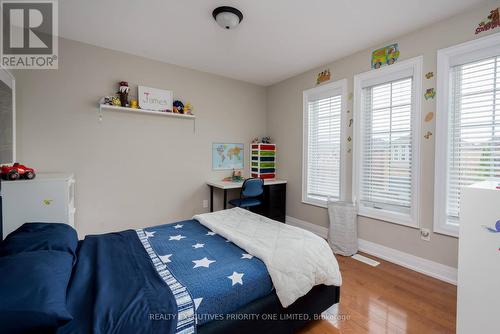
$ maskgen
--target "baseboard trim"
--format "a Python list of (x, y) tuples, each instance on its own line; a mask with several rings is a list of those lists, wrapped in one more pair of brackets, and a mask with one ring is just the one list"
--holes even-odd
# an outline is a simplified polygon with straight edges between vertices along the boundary
[[(412, 270), (454, 285), (457, 285), (457, 268), (452, 267), (426, 259), (388, 247), (363, 239), (358, 239), (358, 249), (363, 252)], [(328, 234), (328, 229), (325, 227), (310, 223), (290, 216), (286, 216), (286, 223), (291, 225), (305, 229), (326, 239)]]
[(328, 228), (314, 224), (289, 216), (286, 216), (286, 224), (302, 228), (316, 234), (321, 237), (325, 239), (327, 238), (328, 234)]

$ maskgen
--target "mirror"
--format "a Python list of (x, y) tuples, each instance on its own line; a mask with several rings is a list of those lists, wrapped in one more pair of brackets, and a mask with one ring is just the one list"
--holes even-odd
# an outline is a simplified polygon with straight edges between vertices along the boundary
[(15, 92), (14, 77), (7, 71), (1, 68), (0, 69), (0, 164), (9, 164), (15, 162), (16, 157), (15, 154)]

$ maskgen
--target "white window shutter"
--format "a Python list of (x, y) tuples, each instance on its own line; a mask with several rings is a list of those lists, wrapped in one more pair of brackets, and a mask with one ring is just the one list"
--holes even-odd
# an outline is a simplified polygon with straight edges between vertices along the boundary
[(413, 78), (409, 77), (363, 88), (363, 100), (361, 101), (363, 110), (363, 140), (360, 144), (362, 148), (361, 165), (359, 180), (359, 199), (361, 206), (401, 213), (407, 215), (411, 214), (412, 196), (412, 140), (412, 104), (413, 98), (412, 94)]
[(344, 200), (345, 168), (343, 164), (345, 159), (343, 152), (344, 147), (343, 140), (346, 126), (343, 114), (346, 108), (347, 80), (344, 79), (318, 86), (303, 92), (303, 164), (302, 187), (302, 202), (326, 208), (328, 199), (335, 200)]
[(332, 96), (307, 101), (308, 117), (307, 163), (307, 198), (318, 199), (316, 200), (325, 201), (330, 197), (333, 199), (340, 199), (340, 169), (341, 159), (340, 155), (341, 151), (341, 125), (342, 95), (339, 93)]
[(498, 56), (451, 67), (451, 94), (449, 99), (450, 107), (448, 122), (448, 169), (446, 214), (448, 222), (458, 224), (459, 217), (461, 188), (482, 181), (492, 178), (500, 178), (500, 57)]

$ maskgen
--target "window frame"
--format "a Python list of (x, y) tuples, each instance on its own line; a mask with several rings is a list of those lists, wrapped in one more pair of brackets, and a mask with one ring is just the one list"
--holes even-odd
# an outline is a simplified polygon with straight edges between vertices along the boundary
[(448, 222), (447, 215), (448, 163), (447, 159), (448, 155), (449, 114), (451, 111), (450, 97), (451, 93), (451, 81), (452, 67), (458, 65), (494, 56), (500, 54), (500, 34), (497, 33), (446, 48), (438, 50), (437, 55), (437, 86), (436, 105), (435, 157), (434, 200), (434, 215), (433, 232), (459, 238), (459, 225), (453, 224)]
[[(420, 211), (421, 195), (420, 191), (421, 173), (421, 122), (422, 78), (423, 56), (418, 56), (407, 60), (400, 61), (392, 65), (358, 74), (354, 76), (354, 131), (353, 160), (353, 177), (352, 196), (353, 202), (357, 204), (358, 208), (358, 215), (414, 228), (419, 228), (420, 224)], [(412, 76), (413, 89), (412, 94), (412, 124), (411, 128), (412, 134), (412, 193), (413, 193), (410, 211), (410, 215), (384, 209), (378, 209), (367, 207), (360, 205), (358, 198), (361, 191), (360, 173), (362, 172), (363, 150), (362, 145), (364, 138), (362, 131), (363, 127), (363, 91), (364, 87), (390, 82)]]
[(346, 146), (345, 142), (346, 130), (346, 117), (345, 113), (347, 108), (347, 79), (342, 79), (337, 81), (325, 84), (303, 91), (303, 139), (302, 162), (302, 203), (327, 208), (327, 200), (321, 200), (308, 196), (307, 192), (308, 184), (308, 153), (309, 121), (308, 123), (309, 115), (308, 102), (310, 96), (322, 94), (330, 91), (335, 95), (335, 93), (340, 92), (341, 98), (340, 143), (340, 160), (339, 183), (340, 187), (339, 192), (340, 199), (342, 202), (345, 198), (346, 186), (346, 172), (345, 168), (346, 156)]

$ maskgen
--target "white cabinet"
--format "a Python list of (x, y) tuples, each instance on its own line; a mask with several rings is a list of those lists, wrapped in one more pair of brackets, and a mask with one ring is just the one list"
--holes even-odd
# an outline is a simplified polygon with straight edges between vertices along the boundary
[(46, 222), (65, 223), (74, 227), (74, 217), (75, 213), (74, 198), (74, 194), (75, 180), (73, 174), (57, 174), (37, 174), (36, 178), (32, 180), (2, 181), (1, 185), (3, 229), (3, 238), (23, 224), (27, 222)]
[(458, 281), (457, 316), (457, 334), (479, 333), (486, 334), (495, 334), (500, 333), (500, 322), (497, 317), (500, 309), (500, 292), (499, 288), (500, 278), (500, 233), (496, 233), (495, 223), (500, 219), (500, 190), (496, 189), (500, 181), (496, 182), (482, 182), (463, 189), (461, 197), (460, 210)]

